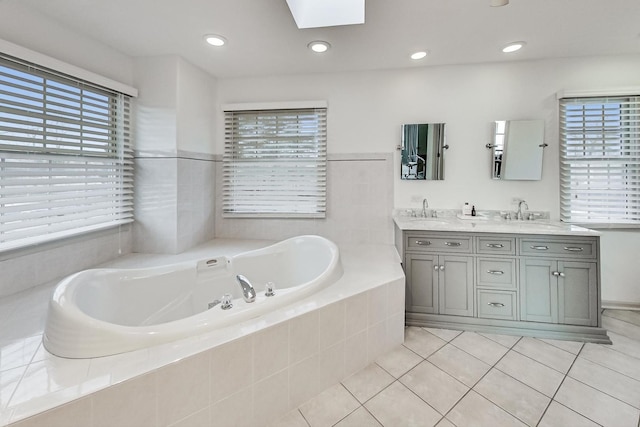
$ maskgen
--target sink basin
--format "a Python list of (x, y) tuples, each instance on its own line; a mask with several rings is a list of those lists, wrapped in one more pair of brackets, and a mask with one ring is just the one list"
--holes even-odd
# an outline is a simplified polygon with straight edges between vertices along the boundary
[(554, 230), (563, 229), (567, 227), (563, 224), (540, 223), (528, 221), (529, 222), (524, 222), (518, 223), (519, 227), (525, 229), (548, 230)]

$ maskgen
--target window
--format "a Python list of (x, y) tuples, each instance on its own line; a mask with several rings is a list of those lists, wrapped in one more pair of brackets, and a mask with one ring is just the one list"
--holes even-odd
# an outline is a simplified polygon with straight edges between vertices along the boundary
[(246, 110), (225, 112), (225, 149), (223, 161), (223, 215), (227, 217), (296, 217), (319, 218), (325, 217), (326, 209), (326, 108), (306, 108), (308, 109)]
[(7, 57), (0, 57), (0, 251), (12, 249), (133, 221), (133, 158), (130, 130), (130, 97)]
[(592, 224), (640, 224), (640, 97), (617, 97), (567, 98), (560, 100), (560, 187), (561, 219), (565, 221)]

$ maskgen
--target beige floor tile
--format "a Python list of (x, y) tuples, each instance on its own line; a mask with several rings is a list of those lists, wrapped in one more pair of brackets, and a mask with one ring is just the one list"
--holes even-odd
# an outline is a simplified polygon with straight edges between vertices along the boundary
[(516, 344), (512, 349), (528, 357), (554, 369), (564, 374), (568, 371), (576, 356), (568, 352), (534, 338), (525, 337)]
[(474, 332), (465, 332), (450, 342), (455, 346), (492, 366), (505, 355), (508, 349), (492, 340)]
[(596, 422), (606, 427), (622, 427), (626, 426), (633, 427), (637, 427), (640, 414), (639, 410), (610, 396), (573, 379), (567, 376), (555, 397), (555, 400), (571, 409)]
[(491, 367), (487, 364), (479, 360), (467, 353), (450, 344), (448, 344), (428, 358), (429, 361), (461, 382), (470, 387), (476, 384), (477, 382)]
[(335, 425), (335, 427), (383, 427), (364, 407), (360, 407)]
[(392, 375), (396, 379), (403, 375), (423, 360), (422, 358), (412, 351), (403, 346), (399, 346), (394, 350), (385, 354), (377, 359), (376, 363)]
[(583, 358), (578, 357), (568, 374), (571, 377), (579, 381), (635, 407), (640, 409), (640, 382)]
[(640, 327), (640, 312), (636, 311), (626, 310), (612, 310), (608, 309), (603, 311), (603, 317), (609, 317), (624, 321), (635, 325)]
[(640, 364), (638, 359), (619, 352), (608, 347), (607, 346), (587, 343), (584, 347), (579, 356), (635, 379), (640, 381)]
[(602, 326), (606, 329), (635, 340), (640, 340), (640, 327), (634, 324), (608, 316), (602, 316)]
[(582, 348), (584, 344), (583, 342), (574, 341), (570, 341), (550, 339), (541, 339), (541, 341), (559, 348), (564, 350), (575, 355), (579, 353)]
[(428, 361), (424, 361), (399, 379), (403, 384), (434, 408), (441, 414), (444, 415), (462, 398), (469, 388), (457, 380)]
[(522, 338), (521, 336), (511, 335), (498, 334), (488, 333), (481, 333), (479, 334), (494, 341), (501, 345), (506, 346), (504, 347), (510, 348), (514, 345)]
[(425, 359), (446, 344), (446, 341), (427, 331), (421, 328), (415, 327), (409, 327), (405, 329), (405, 340), (404, 345)]
[(302, 414), (311, 427), (328, 426), (333, 425), (348, 415), (360, 406), (359, 402), (340, 384), (331, 387), (309, 401), (299, 407)]
[(386, 371), (376, 364), (373, 363), (343, 381), (342, 383), (346, 388), (350, 392), (357, 398), (359, 402), (364, 403), (396, 380)]
[(491, 402), (473, 391), (471, 391), (447, 414), (447, 418), (457, 426), (461, 427), (465, 426), (482, 427), (508, 427), (512, 426), (519, 427), (526, 426), (522, 422)]
[(450, 341), (462, 333), (464, 331), (447, 329), (433, 328), (429, 328), (425, 327), (421, 328), (432, 334), (448, 342)]
[(486, 374), (473, 389), (473, 390), (494, 403), (528, 425), (534, 427), (541, 418), (551, 399), (513, 378), (494, 368)]
[(624, 336), (608, 330), (608, 334), (612, 342), (612, 344), (608, 347), (611, 349), (635, 358), (640, 359), (640, 341), (634, 340)]
[(572, 427), (597, 427), (599, 425), (572, 410), (554, 401), (553, 400), (537, 427), (559, 427), (563, 426)]
[(441, 418), (440, 414), (399, 382), (395, 382), (365, 404), (365, 406), (372, 415), (384, 426), (423, 427), (431, 427), (436, 425)]
[(527, 357), (515, 351), (511, 351), (495, 365), (496, 368), (549, 397), (553, 397), (564, 377), (564, 375), (549, 367)]
[(269, 426), (271, 427), (308, 427), (308, 424), (298, 409), (294, 409), (286, 414), (281, 418)]
[(445, 418), (444, 418), (435, 426), (438, 427), (456, 427), (455, 425)]

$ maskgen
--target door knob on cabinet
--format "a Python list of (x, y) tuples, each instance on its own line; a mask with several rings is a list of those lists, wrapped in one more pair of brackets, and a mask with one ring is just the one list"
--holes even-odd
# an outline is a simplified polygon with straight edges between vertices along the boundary
[(444, 265), (440, 265), (439, 267), (440, 271), (444, 271), (445, 268)]

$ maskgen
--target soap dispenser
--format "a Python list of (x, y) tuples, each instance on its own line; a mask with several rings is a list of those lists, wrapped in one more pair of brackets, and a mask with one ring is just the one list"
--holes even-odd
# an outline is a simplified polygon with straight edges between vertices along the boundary
[(476, 212), (475, 205), (473, 205), (472, 208), (471, 212), (471, 216), (475, 216), (474, 217), (476, 216)]

